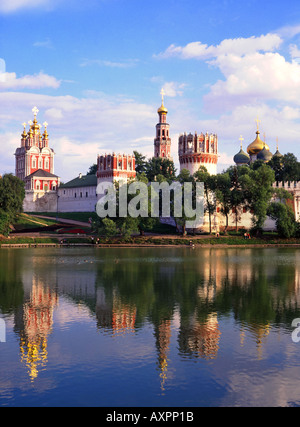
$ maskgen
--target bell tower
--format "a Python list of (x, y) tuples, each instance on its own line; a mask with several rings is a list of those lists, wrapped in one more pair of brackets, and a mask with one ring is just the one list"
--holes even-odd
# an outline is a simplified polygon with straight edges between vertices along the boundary
[(161, 90), (162, 102), (160, 106), (157, 111), (159, 116), (159, 122), (156, 126), (156, 136), (154, 140), (154, 157), (158, 157), (165, 158), (172, 160), (171, 153), (171, 139), (169, 133), (169, 129), (170, 127), (166, 120), (168, 111), (164, 104), (164, 97), (165, 93), (163, 89)]

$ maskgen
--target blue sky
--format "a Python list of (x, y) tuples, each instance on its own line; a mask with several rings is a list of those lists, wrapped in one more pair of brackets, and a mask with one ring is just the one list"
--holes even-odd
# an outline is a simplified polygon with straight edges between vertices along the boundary
[(219, 171), (231, 164), (233, 155), (239, 150), (240, 136), (244, 137), (244, 149), (254, 140), (256, 128), (255, 118), (259, 117), (261, 134), (274, 153), (277, 137), (281, 153), (292, 152), (300, 159), (300, 2), (296, 0), (277, 1), (235, 0), (216, 1), (174, 0), (144, 2), (131, 0), (3, 0), (0, 5), (0, 55), (2, 66), (0, 78), (0, 173), (14, 171), (14, 151), (19, 146), (22, 123), (33, 119), (32, 108), (36, 105), (40, 111), (38, 117), (40, 124), (47, 120), (50, 144), (57, 154), (55, 172), (65, 181), (87, 171), (90, 165), (96, 162), (97, 154), (112, 151), (130, 153), (135, 149), (150, 157), (153, 152), (153, 142), (162, 86), (166, 91), (165, 104), (169, 110), (168, 119), (171, 127), (172, 151), (175, 163), (178, 168), (177, 147), (178, 135), (182, 132), (202, 132), (217, 133), (219, 138)]

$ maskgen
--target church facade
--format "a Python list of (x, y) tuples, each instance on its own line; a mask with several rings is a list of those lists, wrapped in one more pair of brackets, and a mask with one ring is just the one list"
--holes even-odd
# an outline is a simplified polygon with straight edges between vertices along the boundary
[(26, 128), (27, 124), (23, 123), (24, 128), (21, 137), (21, 146), (16, 149), (15, 156), (15, 175), (25, 182), (25, 198), (23, 208), (25, 212), (55, 212), (57, 208), (57, 189), (60, 183), (60, 178), (54, 174), (54, 158), (55, 154), (53, 149), (49, 147), (49, 138), (47, 130), (48, 123), (44, 122), (44, 133), (41, 132), (42, 125), (39, 124), (36, 117), (39, 111), (35, 106), (32, 111), (34, 115), (34, 120), (29, 122), (29, 129), (27, 133)]

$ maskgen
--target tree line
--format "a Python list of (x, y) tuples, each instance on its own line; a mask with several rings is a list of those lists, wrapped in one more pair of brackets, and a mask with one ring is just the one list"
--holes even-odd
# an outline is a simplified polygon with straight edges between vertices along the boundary
[[(190, 182), (194, 185), (201, 181), (204, 185), (204, 193), (205, 211), (208, 217), (210, 234), (212, 230), (212, 220), (217, 209), (225, 218), (224, 233), (228, 231), (230, 214), (234, 215), (236, 232), (238, 230), (240, 221), (244, 212), (252, 212), (252, 224), (251, 233), (257, 235), (262, 234), (264, 224), (267, 216), (275, 220), (278, 233), (282, 237), (289, 238), (298, 236), (300, 231), (299, 225), (296, 221), (293, 209), (293, 195), (281, 188), (272, 187), (275, 181), (300, 181), (300, 164), (294, 155), (289, 153), (281, 158), (273, 159), (267, 164), (257, 161), (249, 166), (232, 166), (222, 172), (211, 176), (203, 165), (193, 176), (187, 169), (183, 169), (177, 176), (173, 161), (161, 158), (154, 158), (148, 159), (140, 153), (135, 150), (137, 180), (142, 180), (143, 182), (166, 181), (170, 183), (177, 181), (181, 183)], [(154, 218), (109, 218), (99, 219), (96, 228), (100, 232), (110, 236), (119, 233), (127, 238), (132, 232), (137, 231), (141, 233), (154, 227), (158, 220)], [(185, 232), (185, 223), (189, 218), (184, 217), (174, 218), (178, 226)]]

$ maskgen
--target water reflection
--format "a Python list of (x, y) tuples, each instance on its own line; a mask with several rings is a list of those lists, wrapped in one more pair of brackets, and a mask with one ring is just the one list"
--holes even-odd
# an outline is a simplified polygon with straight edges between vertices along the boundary
[[(67, 249), (1, 251), (0, 262), (0, 309), (3, 316), (14, 315), (14, 332), (19, 337), (20, 359), (33, 383), (41, 371), (47, 368), (49, 338), (58, 328), (54, 320), (54, 313), (60, 313), (61, 300), (67, 301), (74, 307), (84, 307), (89, 314), (90, 323), (94, 324), (100, 333), (120, 341), (121, 346), (128, 335), (138, 338), (146, 324), (152, 326), (156, 355), (157, 374), (162, 392), (166, 391), (174, 358), (210, 361), (221, 360), (222, 350), (228, 346), (234, 334), (238, 335), (240, 349), (244, 349), (250, 359), (263, 360), (265, 347), (272, 332), (290, 333), (291, 320), (299, 316), (300, 290), (300, 251), (296, 249), (142, 249), (88, 249), (83, 255), (79, 249)], [(75, 316), (63, 320), (69, 322), (77, 321)], [(172, 342), (176, 343), (177, 356), (172, 349)], [(225, 328), (230, 318), (230, 330)], [(255, 354), (249, 343), (254, 344)]]
[(47, 360), (47, 346), (48, 336), (52, 333), (53, 319), (53, 309), (58, 306), (58, 298), (57, 293), (37, 280), (33, 276), (32, 287), (29, 298), (23, 305), (23, 312), (18, 314), (16, 321), (16, 328), (19, 332), (20, 342), (21, 361), (27, 366), (29, 376), (32, 381), (36, 378), (40, 369), (46, 366)]

